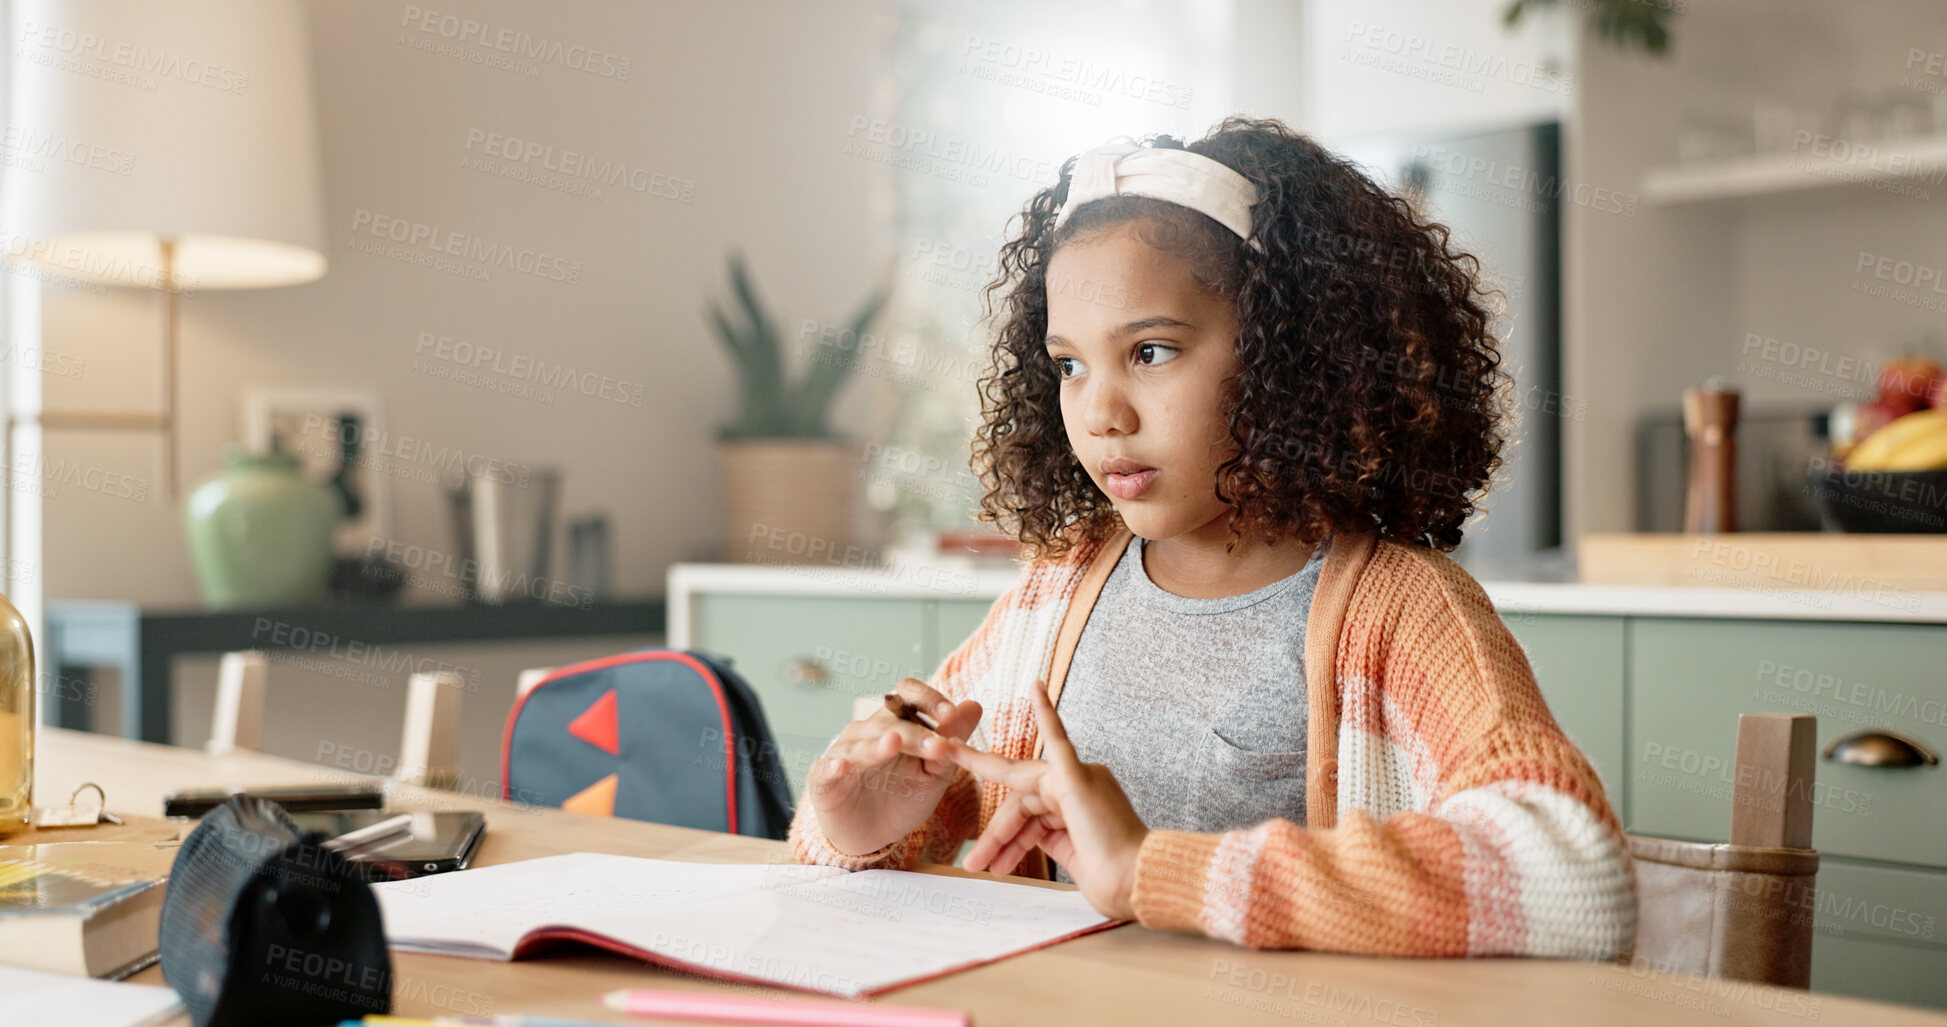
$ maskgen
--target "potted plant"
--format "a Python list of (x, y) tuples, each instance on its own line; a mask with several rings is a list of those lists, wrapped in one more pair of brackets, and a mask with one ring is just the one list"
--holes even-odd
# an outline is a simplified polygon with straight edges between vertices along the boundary
[(737, 317), (733, 318), (716, 302), (709, 303), (710, 321), (737, 369), (742, 393), (738, 418), (721, 430), (717, 447), (725, 482), (724, 541), (726, 558), (735, 562), (842, 562), (850, 541), (859, 456), (830, 427), (829, 416), (833, 401), (853, 370), (857, 344), (888, 298), (882, 290), (869, 297), (849, 324), (851, 347), (826, 347), (814, 340), (801, 375), (790, 374), (779, 329), (758, 298), (740, 254), (732, 254), (728, 263)]
[[(1679, 0), (1580, 0), (1572, 5), (1586, 9), (1595, 34), (1599, 39), (1624, 51), (1636, 46), (1651, 55), (1661, 56), (1667, 52), (1669, 41), (1669, 21), (1682, 6)], [(1538, 10), (1563, 2), (1563, 0), (1512, 0), (1503, 12), (1503, 24), (1506, 29), (1513, 29), (1530, 10)]]

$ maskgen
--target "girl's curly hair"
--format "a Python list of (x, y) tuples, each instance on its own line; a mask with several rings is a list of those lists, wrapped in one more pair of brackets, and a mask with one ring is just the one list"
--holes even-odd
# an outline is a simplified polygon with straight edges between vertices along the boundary
[(1057, 371), (1046, 355), (1048, 261), (1059, 246), (1131, 220), (1146, 243), (1184, 256), (1203, 283), (1235, 302), (1239, 371), (1224, 383), (1232, 456), (1217, 469), (1216, 495), (1229, 505), (1232, 544), (1247, 531), (1265, 540), (1316, 543), (1334, 531), (1363, 529), (1443, 551), (1453, 549), (1498, 467), (1505, 433), (1508, 374), (1502, 368), (1477, 259), (1450, 246), (1450, 231), (1381, 189), (1355, 166), (1278, 121), (1231, 116), (1187, 147), (1164, 135), (1144, 144), (1188, 149), (1236, 169), (1260, 191), (1251, 214), (1261, 253), (1199, 211), (1144, 197), (1106, 197), (1081, 206), (1055, 231), (1075, 160), (1064, 162), (1059, 182), (1034, 194), (1021, 213), (1019, 233), (1001, 246), (998, 275), (983, 291), (983, 313), (1001, 312), (991, 368), (978, 382), (982, 411), (971, 463), (985, 490), (978, 516), (1020, 539), (1029, 558), (1059, 555), (1081, 540), (1107, 537), (1120, 526), (1119, 516), (1073, 453), (1063, 428)]

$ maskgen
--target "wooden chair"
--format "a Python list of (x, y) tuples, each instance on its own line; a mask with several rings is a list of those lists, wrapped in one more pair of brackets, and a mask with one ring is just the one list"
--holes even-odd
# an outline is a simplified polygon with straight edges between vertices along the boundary
[(402, 782), (451, 790), (460, 780), (458, 755), (461, 707), (466, 683), (462, 675), (454, 671), (414, 672), (409, 679), (399, 766), (392, 776)]
[(1727, 844), (1692, 843), (1630, 835), (1628, 840), (1635, 865), (1639, 910), (1634, 962), (1659, 969), (1787, 987), (1808, 988), (1810, 980), (1815, 880), (1820, 856), (1811, 846), (1816, 719), (1812, 715), (1744, 714), (1739, 719), (1730, 839)]
[(241, 750), (262, 751), (264, 696), (267, 679), (268, 658), (263, 651), (239, 651), (223, 653), (219, 665), (217, 694), (210, 740), (204, 745), (208, 753), (219, 755)]
[[(391, 777), (402, 782), (450, 789), (459, 781), (458, 752), (461, 707), (466, 680), (455, 671), (437, 671), (410, 675), (398, 766)], [(221, 657), (211, 736), (205, 747), (212, 754), (262, 750), (268, 673), (268, 656), (262, 651), (227, 652)], [(534, 671), (527, 671), (521, 676), (524, 684)]]
[(518, 676), (516, 700), (526, 695), (557, 668), (551, 667), (542, 667), (523, 670)]

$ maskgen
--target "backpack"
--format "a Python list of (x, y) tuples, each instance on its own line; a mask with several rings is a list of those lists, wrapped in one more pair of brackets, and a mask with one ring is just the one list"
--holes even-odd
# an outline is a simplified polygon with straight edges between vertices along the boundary
[(502, 777), (504, 800), (581, 812), (783, 840), (792, 816), (792, 800), (777, 749), (756, 694), (722, 657), (698, 652), (648, 648), (558, 668), (513, 703), (503, 736)]

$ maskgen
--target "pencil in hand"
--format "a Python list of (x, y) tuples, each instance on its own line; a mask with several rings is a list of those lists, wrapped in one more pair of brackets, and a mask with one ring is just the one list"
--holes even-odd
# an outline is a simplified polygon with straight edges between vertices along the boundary
[(915, 723), (932, 731), (938, 732), (938, 724), (925, 714), (914, 704), (895, 693), (885, 693), (884, 698), (887, 709), (900, 719)]

